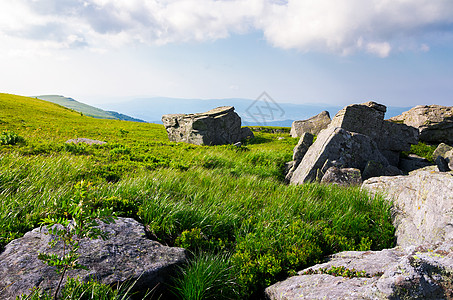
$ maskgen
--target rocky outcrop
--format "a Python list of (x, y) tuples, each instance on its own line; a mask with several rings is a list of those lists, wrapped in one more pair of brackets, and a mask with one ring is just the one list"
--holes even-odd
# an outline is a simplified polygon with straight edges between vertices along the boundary
[(427, 105), (423, 106), (419, 105), (401, 114), (390, 119), (390, 121), (401, 123), (417, 128), (420, 134), (419, 139), (424, 142), (436, 144), (443, 142), (444, 143), (453, 145), (453, 106)]
[(330, 124), (331, 120), (329, 113), (326, 111), (324, 111), (319, 114), (308, 119), (307, 120), (295, 121), (292, 124), (290, 133), (292, 137), (301, 137), (303, 133), (309, 133), (313, 135), (317, 135), (322, 130), (326, 128)]
[(426, 242), (431, 243), (448, 240), (453, 240), (453, 172), (448, 172), (444, 173), (435, 171), (431, 168), (411, 172), (408, 176), (376, 177), (368, 179), (363, 183), (362, 187), (373, 194), (380, 193), (384, 193), (389, 201), (393, 201), (393, 207), (394, 225), (396, 229), (397, 244), (403, 246), (415, 245)]
[[(130, 280), (137, 280), (134, 289), (139, 290), (151, 289), (165, 280), (176, 265), (185, 261), (185, 249), (164, 246), (157, 242), (147, 239), (143, 225), (130, 218), (119, 218), (116, 223), (108, 225), (102, 224), (99, 228), (109, 234), (109, 240), (83, 240), (80, 245), (79, 253), (80, 255), (79, 262), (89, 270), (68, 270), (68, 276), (73, 277), (79, 276), (81, 280), (88, 280), (91, 276), (105, 284), (111, 285)], [(46, 235), (38, 228), (9, 243), (0, 255), (0, 299), (13, 299), (23, 293), (29, 293), (30, 289), (36, 286), (45, 290), (54, 289), (57, 284), (59, 277), (54, 267), (49, 267), (37, 258), (39, 252), (56, 253), (62, 253), (62, 243), (58, 244), (50, 250), (48, 244), (51, 239), (51, 235)], [(44, 227), (42, 231), (47, 231)]]
[(319, 134), (315, 142), (307, 151), (298, 167), (291, 178), (290, 183), (295, 184), (299, 184), (316, 180), (320, 180), (327, 170), (333, 166), (340, 168), (355, 168), (363, 172), (368, 162), (372, 161), (383, 166), (384, 171), (389, 164), (385, 157), (381, 154), (374, 141), (369, 137), (362, 134), (350, 132), (341, 128), (330, 126)]
[(362, 181), (361, 173), (359, 169), (351, 168), (338, 168), (333, 166), (328, 169), (323, 176), (321, 180), (321, 183), (340, 185), (340, 186), (361, 185)]
[[(396, 248), (379, 251), (347, 252), (342, 252), (331, 256), (327, 263), (319, 264), (307, 269), (300, 271), (298, 276), (294, 276), (268, 287), (265, 292), (268, 299), (275, 300), (310, 299), (441, 299), (451, 299), (453, 292), (452, 286), (453, 278), (453, 242), (446, 242), (441, 244), (428, 244), (403, 248)], [(350, 277), (346, 276), (349, 271)], [(326, 274), (330, 272), (335, 275)]]
[(293, 150), (293, 161), (292, 161), (287, 165), (289, 166), (285, 178), (287, 182), (289, 182), (294, 172), (297, 168), (305, 155), (309, 148), (313, 143), (314, 136), (311, 134), (306, 132), (305, 131), (300, 138), (298, 143)]
[(170, 141), (190, 143), (197, 145), (214, 145), (233, 144), (247, 138), (253, 137), (253, 134), (249, 128), (241, 128), (241, 120), (238, 114), (234, 112), (234, 107), (230, 106), (226, 106), (216, 108), (204, 113), (188, 114), (170, 114), (162, 116), (162, 121), (167, 131)]
[(390, 164), (394, 166), (398, 166), (399, 160), (399, 155), (401, 151), (409, 151), (411, 144), (418, 144), (418, 134), (417, 130), (407, 125), (394, 123), (384, 120), (386, 110), (386, 106), (372, 102), (367, 102), (362, 104), (355, 104), (347, 106), (336, 114), (329, 126), (334, 127), (340, 127), (348, 131), (363, 134), (369, 136), (376, 144), (380, 151), (387, 159)]
[(66, 141), (65, 143), (75, 143), (73, 144), (83, 143), (89, 145), (95, 144), (99, 145), (106, 144), (106, 142), (102, 141), (85, 138), (77, 138), (75, 139), (71, 139)]

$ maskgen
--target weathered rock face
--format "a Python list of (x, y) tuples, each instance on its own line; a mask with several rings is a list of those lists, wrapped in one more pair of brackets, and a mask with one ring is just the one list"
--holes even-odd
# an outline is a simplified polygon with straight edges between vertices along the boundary
[(214, 145), (233, 144), (246, 138), (254, 136), (249, 128), (241, 128), (241, 120), (238, 114), (234, 112), (234, 107), (230, 106), (225, 106), (216, 108), (204, 113), (188, 114), (173, 114), (165, 115), (161, 118), (167, 131), (170, 141), (191, 143), (197, 145)]
[(330, 184), (334, 184), (342, 186), (358, 185), (362, 185), (362, 180), (361, 173), (359, 169), (351, 168), (344, 168), (330, 167), (325, 173), (321, 180), (321, 183)]
[(106, 144), (106, 142), (102, 141), (85, 138), (77, 138), (75, 139), (71, 139), (66, 141), (65, 143), (73, 143), (75, 144), (82, 143), (90, 145), (94, 144), (103, 145), (101, 144)]
[(390, 119), (392, 122), (401, 122), (412, 127), (418, 128), (420, 135), (420, 140), (429, 143), (444, 143), (453, 145), (453, 106), (428, 105), (423, 106), (417, 106), (401, 114)]
[[(99, 227), (110, 235), (108, 240), (83, 240), (80, 245), (79, 253), (81, 254), (79, 261), (82, 265), (87, 266), (90, 270), (71, 270), (67, 272), (70, 277), (79, 276), (81, 280), (87, 280), (93, 276), (105, 284), (121, 283), (129, 279), (135, 280), (139, 278), (133, 289), (138, 290), (152, 288), (158, 284), (163, 282), (176, 265), (185, 261), (185, 250), (180, 248), (173, 248), (164, 246), (159, 243), (146, 238), (143, 225), (130, 218), (119, 218), (115, 224), (107, 225), (103, 224)], [(51, 235), (45, 235), (37, 228), (8, 244), (5, 249), (0, 255), (0, 299), (13, 299), (23, 293), (29, 293), (29, 290), (35, 286), (48, 290), (56, 287), (59, 277), (54, 267), (50, 267), (38, 260), (37, 256), (39, 252), (56, 253), (62, 253), (62, 243), (58, 244), (50, 250), (48, 245)]]
[(295, 170), (296, 170), (309, 148), (313, 143), (314, 136), (311, 134), (307, 132), (303, 133), (298, 143), (293, 150), (293, 161), (289, 163), (289, 167), (285, 178), (287, 182), (289, 182)]
[[(447, 242), (442, 244), (414, 246), (403, 249), (399, 248), (388, 249), (380, 251), (348, 252), (343, 252), (333, 255), (327, 263), (317, 265), (308, 269), (302, 270), (298, 275), (268, 287), (265, 292), (268, 299), (275, 300), (310, 299), (451, 299), (453, 292), (451, 285), (453, 278), (453, 242)], [(342, 266), (350, 270), (364, 271), (368, 277), (356, 277), (350, 278), (325, 274), (321, 269), (327, 270)]]
[(377, 146), (381, 152), (392, 166), (397, 166), (399, 161), (399, 151), (410, 151), (410, 144), (418, 144), (418, 133), (416, 129), (406, 125), (389, 122), (384, 120), (386, 110), (386, 106), (373, 102), (365, 102), (367, 103), (350, 105), (338, 112), (332, 120), (330, 127), (340, 127), (348, 131), (363, 134), (368, 136), (376, 142)]
[(303, 133), (309, 133), (313, 135), (318, 135), (321, 130), (325, 129), (329, 125), (331, 121), (329, 113), (326, 111), (324, 111), (319, 114), (308, 119), (307, 120), (295, 121), (292, 124), (290, 133), (292, 137), (301, 137)]
[(358, 169), (362, 172), (369, 161), (373, 161), (382, 165), (384, 170), (389, 164), (385, 157), (381, 154), (377, 147), (375, 142), (369, 137), (365, 135), (356, 133), (352, 133), (341, 128), (336, 128), (329, 126), (328, 128), (320, 132), (316, 140), (306, 153), (298, 167), (291, 178), (290, 183), (295, 184), (299, 184), (311, 181), (320, 180), (329, 167), (335, 166), (341, 168), (345, 167)]
[(453, 240), (453, 172), (437, 172), (430, 169), (421, 169), (410, 173), (408, 176), (378, 177), (370, 178), (363, 183), (362, 187), (368, 190), (372, 193), (383, 192), (389, 200), (393, 200), (394, 205), (393, 210), (394, 220), (393, 222), (396, 229), (397, 244), (403, 246), (415, 245), (426, 242), (431, 243), (447, 240)]

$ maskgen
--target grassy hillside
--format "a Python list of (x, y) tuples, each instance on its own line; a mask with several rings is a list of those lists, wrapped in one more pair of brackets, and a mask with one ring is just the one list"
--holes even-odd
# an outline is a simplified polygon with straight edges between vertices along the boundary
[(107, 111), (82, 103), (70, 98), (57, 95), (42, 95), (35, 98), (51, 102), (73, 110), (84, 114), (85, 115), (97, 118), (122, 120), (140, 122), (145, 122), (145, 121), (128, 116), (117, 112), (111, 111)]
[[(145, 224), (150, 236), (167, 245), (184, 247), (191, 251), (191, 260), (175, 279), (173, 292), (181, 299), (210, 299), (211, 292), (227, 299), (259, 299), (265, 287), (323, 259), (325, 255), (344, 250), (380, 249), (392, 246), (394, 229), (391, 223), (389, 204), (380, 198), (373, 198), (356, 188), (346, 189), (315, 184), (288, 187), (283, 181), (284, 164), (291, 159), (293, 146), (298, 142), (283, 130), (260, 130), (255, 133), (256, 137), (238, 148), (233, 146), (199, 146), (169, 142), (163, 125), (91, 118), (42, 100), (0, 93), (0, 133), (4, 138), (0, 150), (0, 247), (35, 227), (46, 216), (65, 217), (65, 203), (73, 197), (75, 185), (82, 180), (94, 183), (88, 192), (94, 207), (112, 207), (117, 215), (132, 217)], [(103, 140), (108, 144), (88, 146), (65, 144), (66, 140), (80, 137)]]

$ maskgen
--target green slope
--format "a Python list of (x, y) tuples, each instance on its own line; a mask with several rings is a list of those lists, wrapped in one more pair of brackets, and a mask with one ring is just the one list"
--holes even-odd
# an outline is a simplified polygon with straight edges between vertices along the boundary
[[(0, 133), (13, 131), (25, 139), (14, 145), (0, 145), (0, 252), (7, 243), (39, 225), (40, 220), (47, 217), (68, 218), (67, 202), (75, 200), (76, 184), (82, 180), (93, 184), (87, 192), (90, 207), (112, 209), (120, 216), (135, 218), (146, 226), (149, 236), (167, 245), (188, 248), (193, 254), (189, 266), (198, 264), (198, 256), (204, 253), (219, 253), (209, 259), (208, 263), (227, 262), (213, 270), (223, 272), (220, 290), (204, 284), (211, 276), (212, 268), (199, 266), (201, 270), (210, 270), (201, 276), (184, 277), (190, 290), (204, 289), (218, 295), (232, 295), (227, 299), (259, 299), (265, 287), (320, 261), (327, 255), (344, 250), (376, 250), (393, 246), (394, 230), (391, 221), (390, 204), (378, 197), (370, 197), (358, 188), (345, 189), (335, 186), (312, 184), (289, 186), (283, 183), (283, 169), (292, 156), (292, 150), (299, 140), (286, 133), (255, 132), (256, 139), (244, 142), (243, 146), (199, 146), (170, 142), (163, 125), (93, 118), (44, 100), (0, 93)], [(104, 145), (83, 145), (66, 144), (65, 140), (82, 137), (106, 141)], [(177, 287), (182, 293), (185, 282), (179, 282)]]
[(141, 122), (145, 122), (145, 121), (128, 116), (117, 112), (111, 111), (107, 111), (82, 103), (77, 101), (71, 98), (58, 95), (42, 95), (34, 97), (35, 98), (51, 102), (73, 110), (84, 114), (92, 117), (106, 119), (113, 119), (130, 121)]

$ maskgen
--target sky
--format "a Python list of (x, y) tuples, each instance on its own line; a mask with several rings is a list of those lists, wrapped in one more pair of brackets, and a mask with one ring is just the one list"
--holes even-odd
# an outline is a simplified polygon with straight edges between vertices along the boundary
[(391, 106), (409, 106), (428, 104), (453, 105), (453, 0), (196, 0), (0, 0), (0, 92), (29, 96), (51, 94), (67, 96), (88, 104), (118, 102), (140, 97), (215, 98), (242, 98), (255, 99), (265, 91), (277, 102), (294, 103), (321, 103), (339, 105), (364, 102), (371, 100)]

